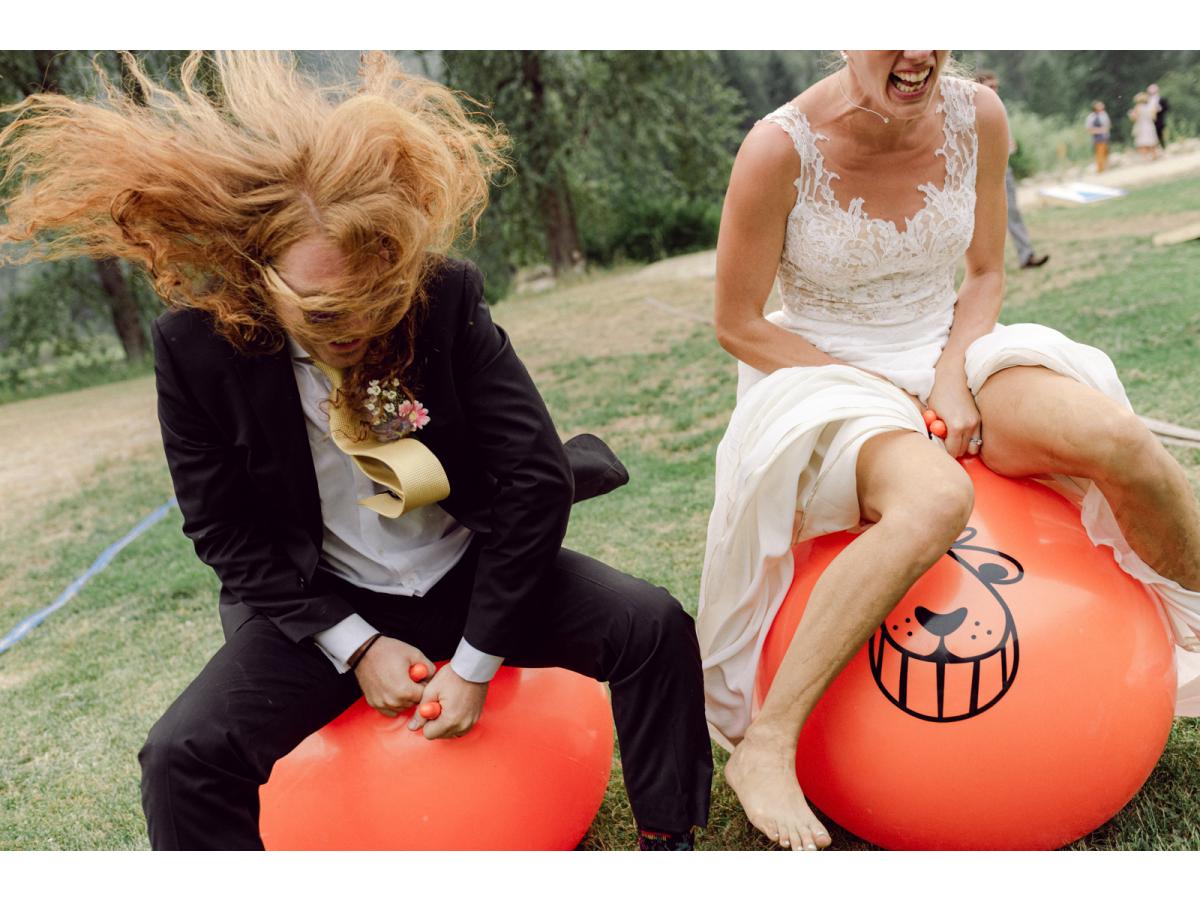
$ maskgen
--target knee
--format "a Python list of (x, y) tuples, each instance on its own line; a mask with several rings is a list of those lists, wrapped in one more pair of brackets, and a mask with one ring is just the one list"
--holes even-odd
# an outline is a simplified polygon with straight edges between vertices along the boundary
[(672, 654), (699, 654), (694, 620), (675, 597), (665, 589), (642, 582), (642, 588), (630, 596), (628, 609), (630, 645), (638, 649), (637, 656), (644, 659), (666, 652)]
[(884, 511), (881, 521), (914, 544), (915, 552), (914, 561), (923, 566), (931, 565), (950, 547), (966, 526), (974, 506), (974, 486), (961, 466), (953, 462), (949, 465), (940, 466), (934, 477), (915, 485), (894, 506)]
[(150, 795), (169, 790), (171, 784), (178, 785), (185, 781), (180, 776), (191, 772), (200, 771), (211, 766), (221, 766), (220, 749), (216, 741), (204, 739), (204, 729), (177, 715), (177, 710), (173, 709), (167, 712), (151, 729), (138, 757), (142, 773), (143, 794)]
[(141, 784), (144, 795), (148, 796), (166, 789), (171, 780), (170, 774), (180, 756), (181, 743), (176, 737), (175, 730), (172, 724), (165, 715), (151, 729), (143, 746), (137, 755), (142, 774)]

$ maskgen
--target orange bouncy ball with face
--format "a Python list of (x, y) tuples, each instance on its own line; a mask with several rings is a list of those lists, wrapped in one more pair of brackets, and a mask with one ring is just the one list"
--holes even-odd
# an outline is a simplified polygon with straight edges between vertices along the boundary
[(605, 685), (564, 669), (520, 669), (504, 666), (491, 682), (481, 718), (470, 732), (459, 738), (430, 741), (408, 729), (409, 712), (389, 719), (358, 700), (346, 712), (309, 737), (275, 765), (268, 783), (261, 788), (260, 830), (266, 849), (321, 850), (536, 850), (573, 849), (585, 835), (602, 802), (612, 768), (613, 724)]
[[(797, 772), (809, 802), (852, 833), (888, 849), (1053, 849), (1071, 842), (1105, 823), (1138, 791), (1162, 754), (1172, 723), (1176, 685), (1173, 644), (1158, 604), (1146, 588), (1119, 569), (1107, 548), (1095, 548), (1084, 533), (1076, 505), (1043, 484), (995, 475), (977, 460), (963, 462), (975, 486), (975, 507), (967, 528), (944, 558), (922, 576), (829, 688), (804, 726), (797, 753)], [(828, 562), (855, 537), (841, 532), (796, 547), (796, 576), (765, 643), (755, 689), (761, 703), (800, 619), (808, 594)]]

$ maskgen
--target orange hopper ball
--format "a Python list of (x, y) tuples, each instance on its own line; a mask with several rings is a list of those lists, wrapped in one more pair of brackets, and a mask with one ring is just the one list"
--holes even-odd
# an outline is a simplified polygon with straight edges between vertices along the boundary
[(439, 702), (435, 700), (421, 704), (418, 708), (418, 712), (424, 719), (431, 720), (437, 719), (440, 715), (442, 710)]
[[(1176, 688), (1173, 645), (1158, 603), (1145, 587), (1118, 568), (1109, 549), (1093, 547), (1081, 526), (1078, 508), (1058, 492), (1030, 480), (999, 477), (975, 459), (962, 462), (975, 487), (975, 506), (967, 528), (948, 554), (920, 578), (824, 694), (801, 730), (796, 769), (807, 799), (848, 831), (889, 849), (1053, 849), (1072, 842), (1106, 822), (1134, 796), (1156, 765), (1171, 729)], [(813, 585), (832, 559), (856, 538), (840, 532), (795, 547), (795, 578), (765, 642), (756, 684), (756, 704), (760, 704), (788, 647)]]
[(384, 717), (360, 700), (277, 762), (261, 792), (260, 830), (267, 849), (314, 850), (573, 850), (584, 836), (603, 800), (611, 771), (613, 740), (611, 710), (605, 685), (564, 669), (520, 669), (503, 666), (491, 682), (481, 718), (467, 735), (451, 740), (430, 740), (406, 727), (411, 716)]
[(935, 419), (928, 427), (931, 434), (932, 434), (939, 438), (945, 438), (948, 432), (947, 426), (942, 419)]
[(930, 408), (927, 408), (923, 411), (922, 416), (924, 421), (927, 426), (931, 425), (934, 421), (938, 419), (938, 416), (935, 411)]

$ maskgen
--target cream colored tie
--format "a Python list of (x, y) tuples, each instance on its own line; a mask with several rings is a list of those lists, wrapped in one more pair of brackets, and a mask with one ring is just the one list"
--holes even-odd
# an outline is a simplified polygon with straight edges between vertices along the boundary
[(342, 385), (342, 371), (313, 358), (312, 363), (328, 377), (333, 387), (329, 412), (331, 437), (338, 448), (350, 456), (368, 478), (388, 489), (388, 493), (381, 493), (359, 500), (359, 504), (367, 507), (388, 518), (397, 518), (404, 513), (445, 499), (450, 494), (450, 486), (443, 467), (431, 451), (419, 441), (409, 438), (380, 442), (371, 438), (359, 441), (353, 437), (361, 428), (345, 403), (333, 404)]

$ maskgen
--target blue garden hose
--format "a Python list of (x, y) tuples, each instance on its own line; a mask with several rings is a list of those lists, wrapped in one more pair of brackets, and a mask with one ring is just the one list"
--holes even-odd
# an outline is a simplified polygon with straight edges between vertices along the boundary
[(0, 642), (0, 653), (4, 653), (28, 634), (43, 621), (73, 598), (88, 580), (108, 566), (118, 553), (152, 526), (166, 516), (172, 507), (177, 506), (177, 500), (173, 497), (147, 516), (125, 535), (102, 552), (87, 570), (67, 587), (51, 604), (27, 617), (11, 630)]

